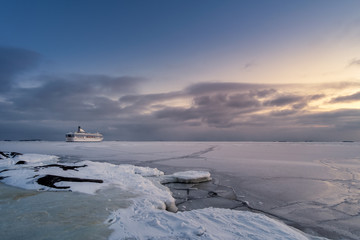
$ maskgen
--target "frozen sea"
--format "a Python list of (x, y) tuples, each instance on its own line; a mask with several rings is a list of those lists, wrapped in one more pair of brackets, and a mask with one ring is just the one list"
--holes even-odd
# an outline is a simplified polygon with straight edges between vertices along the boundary
[[(320, 239), (315, 236), (333, 239), (360, 239), (360, 143), (293, 143), (263, 142), (114, 142), (106, 141), (98, 143), (35, 142), (12, 142), (0, 142), (0, 151), (24, 153), (14, 158), (0, 159), (0, 227), (1, 239)], [(39, 179), (49, 179), (43, 176), (60, 176), (64, 179), (50, 178), (55, 188), (39, 184)], [(103, 182), (71, 182), (70, 178), (101, 180)], [(198, 179), (206, 180), (212, 178), (211, 182), (196, 183)], [(22, 160), (26, 164), (14, 165)], [(69, 169), (58, 167), (70, 165)], [(174, 202), (179, 210), (176, 214)]]

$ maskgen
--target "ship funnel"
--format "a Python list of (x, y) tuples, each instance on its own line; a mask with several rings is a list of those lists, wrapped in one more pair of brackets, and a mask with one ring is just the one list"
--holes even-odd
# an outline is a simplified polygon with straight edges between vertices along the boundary
[(79, 125), (78, 127), (78, 132), (80, 133), (81, 132), (85, 132)]

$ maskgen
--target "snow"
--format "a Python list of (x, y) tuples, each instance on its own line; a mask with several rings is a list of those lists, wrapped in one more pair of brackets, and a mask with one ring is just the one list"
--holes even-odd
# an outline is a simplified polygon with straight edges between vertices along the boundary
[[(28, 154), (24, 155), (19, 155), (13, 158), (11, 157), (7, 158), (3, 157), (0, 162), (0, 167), (6, 167), (11, 165), (12, 167), (16, 167), (15, 163), (16, 164), (19, 161), (26, 161), (27, 165), (36, 166), (34, 165), (49, 164), (54, 163), (58, 161), (60, 159), (56, 156), (51, 155), (35, 154)], [(19, 166), (21, 165), (16, 165)]]
[(202, 239), (212, 240), (225, 239), (242, 239), (246, 240), (251, 239), (285, 239), (291, 240), (298, 239), (311, 239), (302, 233), (264, 215), (248, 212), (236, 211), (228, 209), (210, 208), (174, 213), (152, 209), (145, 209), (141, 206), (134, 205), (128, 209), (121, 209), (115, 212), (108, 220), (112, 223), (111, 227), (114, 231), (110, 237), (110, 240), (123, 239)]
[[(210, 173), (206, 171), (185, 171), (167, 175), (155, 168), (143, 167), (125, 164), (117, 165), (105, 162), (81, 161), (74, 163), (60, 163), (58, 156), (41, 154), (25, 154), (11, 158), (0, 159), (0, 178), (3, 183), (22, 188), (41, 191), (71, 191), (94, 195), (107, 189), (117, 189), (121, 192), (128, 193), (127, 197), (132, 201), (130, 205), (113, 211), (104, 223), (113, 231), (108, 239), (236, 239), (314, 239), (278, 221), (260, 214), (224, 209), (209, 208), (176, 213), (175, 201), (168, 189), (159, 183), (164, 182), (186, 182), (184, 183), (207, 181), (211, 179)], [(52, 175), (70, 178), (93, 179), (99, 180), (103, 182), (83, 182), (61, 181), (53, 184), (57, 187), (70, 187), (66, 189), (58, 189), (39, 184), (38, 180), (47, 175)], [(75, 168), (66, 170), (55, 164), (65, 165)], [(20, 160), (26, 164), (15, 165)]]

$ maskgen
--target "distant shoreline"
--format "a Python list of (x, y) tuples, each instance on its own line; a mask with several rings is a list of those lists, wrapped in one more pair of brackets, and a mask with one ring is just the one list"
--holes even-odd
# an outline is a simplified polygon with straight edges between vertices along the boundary
[[(262, 143), (353, 143), (360, 142), (360, 140), (349, 140), (329, 141), (315, 141), (311, 140), (301, 141), (281, 141), (283, 140), (276, 141), (278, 140), (270, 141), (262, 141), (240, 140), (177, 140), (125, 140), (105, 140), (101, 142), (220, 142), (224, 143), (229, 142), (246, 142), (257, 143), (255, 142)], [(15, 140), (3, 139), (5, 140), (0, 140), (0, 141), (9, 142), (62, 142), (66, 142), (64, 141), (58, 140), (54, 140), (32, 139), (23, 139)]]

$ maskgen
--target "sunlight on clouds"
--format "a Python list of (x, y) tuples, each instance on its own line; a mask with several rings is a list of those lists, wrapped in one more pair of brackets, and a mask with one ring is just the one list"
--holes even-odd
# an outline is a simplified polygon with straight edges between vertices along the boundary
[(163, 100), (161, 101), (155, 102), (151, 104), (145, 109), (139, 112), (141, 114), (148, 115), (152, 114), (157, 111), (162, 109), (165, 107), (170, 106), (174, 108), (190, 108), (192, 100), (190, 99), (182, 98), (178, 98), (176, 99)]
[(360, 88), (346, 88), (344, 89), (335, 89), (330, 92), (327, 93), (328, 95), (323, 101), (321, 104), (319, 104), (321, 110), (325, 110), (326, 111), (330, 110), (345, 109), (360, 109), (360, 98), (358, 99), (346, 99), (348, 98), (355, 95), (360, 92)]
[(191, 107), (191, 105), (192, 101), (190, 99), (180, 98), (179, 99), (175, 99), (164, 101), (163, 100), (162, 104), (174, 107)]
[(346, 109), (360, 109), (360, 100), (356, 101), (348, 103), (337, 103), (331, 104), (333, 103), (325, 104), (321, 105), (321, 109), (325, 110), (329, 110)]

